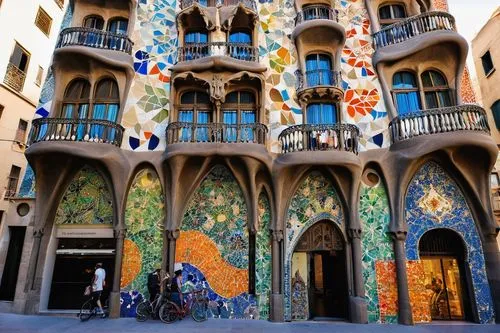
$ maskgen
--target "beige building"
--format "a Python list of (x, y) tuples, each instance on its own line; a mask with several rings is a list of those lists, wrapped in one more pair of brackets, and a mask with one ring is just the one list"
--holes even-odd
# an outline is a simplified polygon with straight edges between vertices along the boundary
[[(22, 242), (22, 238), (30, 232), (25, 229), (31, 219), (31, 203), (16, 199), (21, 180), (25, 172), (27, 163), (24, 154), (27, 136), (44, 81), (48, 71), (52, 54), (63, 18), (67, 1), (61, 0), (44, 0), (28, 1), (2, 0), (0, 4), (0, 38), (2, 46), (0, 50), (0, 211), (0, 258), (5, 256), (11, 239), (15, 238)], [(0, 295), (0, 308), (8, 311), (13, 306), (9, 300), (14, 293), (12, 290), (12, 295)]]

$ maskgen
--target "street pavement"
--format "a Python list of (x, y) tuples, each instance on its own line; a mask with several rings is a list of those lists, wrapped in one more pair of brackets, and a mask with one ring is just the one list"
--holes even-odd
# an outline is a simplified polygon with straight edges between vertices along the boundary
[(241, 333), (258, 333), (263, 332), (280, 333), (303, 332), (311, 333), (352, 332), (369, 333), (373, 332), (388, 333), (399, 332), (412, 333), (416, 332), (421, 333), (443, 332), (448, 333), (482, 333), (491, 332), (500, 333), (500, 325), (483, 325), (461, 322), (435, 322), (430, 324), (411, 326), (371, 324), (364, 325), (341, 322), (307, 322), (285, 323), (274, 323), (258, 320), (236, 320), (210, 319), (201, 323), (196, 323), (190, 318), (167, 325), (156, 320), (150, 320), (141, 324), (132, 318), (110, 319), (93, 318), (86, 322), (80, 322), (77, 317), (60, 317), (43, 315), (39, 316), (34, 316), (0, 313), (0, 333), (92, 333), (139, 332), (143, 333), (162, 332), (189, 333), (193, 332), (224, 333), (234, 332)]

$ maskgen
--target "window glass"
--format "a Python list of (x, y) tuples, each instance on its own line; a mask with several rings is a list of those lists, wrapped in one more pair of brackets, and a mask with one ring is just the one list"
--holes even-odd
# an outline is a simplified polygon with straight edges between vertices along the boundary
[(490, 52), (491, 51), (487, 51), (481, 58), (483, 67), (486, 76), (487, 75), (488, 75), (493, 71), (494, 67)]
[(208, 41), (208, 34), (207, 32), (199, 31), (192, 31), (194, 32), (190, 32), (186, 33), (185, 38), (185, 42), (186, 44), (193, 43), (207, 43)]
[(499, 130), (500, 130), (500, 100), (498, 100), (491, 106), (491, 110), (495, 121), (496, 128)]
[(320, 85), (332, 85), (331, 60), (328, 55), (320, 54), (311, 54), (306, 57), (306, 78), (308, 87)]
[(243, 31), (238, 31), (234, 32), (231, 32), (229, 38), (229, 42), (234, 43), (240, 43), (251, 44), (252, 40), (251, 39), (251, 35), (249, 32)]
[(17, 67), (17, 68), (26, 74), (30, 55), (17, 43), (16, 43), (12, 54), (10, 58), (10, 63)]
[(336, 107), (334, 104), (324, 103), (312, 103), (307, 106), (307, 123), (312, 124), (335, 124), (337, 121)]
[(406, 71), (402, 71), (394, 74), (393, 79), (393, 85), (392, 85), (394, 97), (394, 101), (396, 105), (399, 114), (403, 114), (416, 111), (421, 109), (421, 107), (416, 78), (414, 74), (410, 72)]
[(427, 109), (451, 106), (451, 102), (450, 93), (445, 77), (440, 73), (433, 70), (429, 70), (422, 73), (421, 77), (424, 90), (425, 94), (425, 104)]
[(113, 19), (109, 24), (108, 31), (117, 34), (121, 34), (125, 35), (127, 34), (128, 24), (128, 20), (121, 18), (119, 19)]
[(101, 30), (103, 30), (104, 25), (104, 21), (102, 17), (98, 16), (89, 16), (84, 19), (84, 27), (89, 28)]
[(417, 88), (416, 78), (414, 74), (410, 72), (404, 71), (400, 72), (398, 72), (394, 75), (393, 80), (393, 89)]

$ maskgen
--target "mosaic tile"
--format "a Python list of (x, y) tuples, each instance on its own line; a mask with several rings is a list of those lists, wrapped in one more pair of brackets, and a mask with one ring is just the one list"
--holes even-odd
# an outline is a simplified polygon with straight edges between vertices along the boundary
[(271, 245), (272, 240), (271, 239), (270, 229), (271, 221), (271, 210), (268, 197), (263, 191), (259, 196), (258, 207), (258, 228), (256, 238), (255, 270), (256, 274), (255, 280), (256, 285), (255, 287), (258, 304), (259, 316), (260, 319), (269, 319), (271, 286), (272, 276)]
[(127, 228), (122, 265), (121, 280), (120, 284), (122, 299), (121, 307), (122, 316), (135, 316), (135, 309), (139, 299), (150, 297), (147, 288), (147, 275), (162, 263), (163, 245), (163, 227), (165, 214), (164, 209), (164, 198), (160, 181), (156, 173), (150, 169), (143, 169), (137, 173), (128, 193), (125, 211), (125, 221)]
[(35, 198), (35, 176), (34, 172), (29, 163), (27, 163), (25, 172), (19, 191), (19, 196), (23, 198)]
[(397, 322), (398, 306), (398, 293), (397, 284), (396, 269), (394, 261), (387, 261), (377, 260), (375, 263), (375, 267), (378, 298), (379, 302), (380, 320), (382, 322), (393, 322), (394, 317)]
[(100, 225), (113, 224), (113, 216), (112, 197), (107, 185), (102, 176), (94, 169), (89, 166), (85, 166), (76, 174), (66, 190), (60, 202), (56, 212), (55, 221), (55, 225), (69, 225), (80, 224), (85, 225), (96, 224)]
[(410, 302), (412, 309), (413, 321), (416, 323), (427, 322), (431, 322), (431, 311), (429, 301), (433, 292), (425, 287), (423, 276), (425, 276), (423, 264), (419, 261), (409, 260), (411, 261), (407, 261), (407, 267), (408, 287)]
[[(418, 243), (423, 234), (427, 231), (436, 228), (448, 228), (458, 233), (466, 244), (467, 260), (472, 276), (473, 291), (477, 305), (479, 319), (481, 323), (489, 323), (494, 321), (494, 310), (485, 269), (485, 262), (480, 237), (469, 206), (464, 196), (454, 180), (437, 164), (433, 162), (427, 162), (414, 176), (407, 191), (406, 199), (405, 218), (408, 225), (408, 234), (406, 242), (406, 254), (408, 260), (419, 260)], [(439, 212), (439, 220), (432, 209), (423, 209), (421, 204), (432, 190), (451, 203), (451, 209)]]

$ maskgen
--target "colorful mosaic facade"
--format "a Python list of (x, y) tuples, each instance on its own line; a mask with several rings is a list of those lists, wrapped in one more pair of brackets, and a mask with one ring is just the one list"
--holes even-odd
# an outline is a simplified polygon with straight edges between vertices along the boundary
[[(388, 200), (386, 192), (383, 183), (379, 182), (376, 186), (370, 187), (363, 184), (361, 188), (360, 201), (360, 208), (359, 215), (362, 223), (363, 233), (362, 241), (363, 261), (363, 273), (367, 302), (369, 322), (392, 322), (394, 319), (387, 316), (381, 316), (382, 311), (378, 295), (376, 267), (377, 261), (394, 260), (393, 243), (390, 237), (387, 233), (390, 220), (390, 214)], [(387, 307), (384, 303), (382, 306)]]
[(322, 220), (329, 220), (335, 223), (342, 229), (344, 218), (344, 214), (337, 194), (334, 188), (328, 179), (318, 172), (312, 172), (305, 178), (292, 197), (288, 211), (286, 223), (284, 281), (285, 315), (285, 320), (291, 320), (292, 308), (292, 277), (296, 276), (292, 269), (292, 258), (295, 247), (302, 234), (311, 226), (315, 223)]
[(136, 176), (129, 190), (125, 214), (125, 219), (127, 231), (124, 247), (124, 253), (122, 261), (121, 284), (121, 317), (135, 316), (136, 305), (145, 298), (150, 298), (147, 289), (147, 276), (162, 263), (163, 244), (164, 204), (164, 198), (160, 181), (155, 171), (148, 169), (142, 169)]
[(60, 202), (56, 213), (55, 220), (55, 225), (109, 225), (113, 224), (113, 215), (112, 198), (111, 193), (106, 183), (101, 175), (93, 168), (86, 166), (76, 174), (66, 190)]
[(176, 243), (176, 262), (183, 265), (183, 286), (186, 291), (194, 289), (208, 288), (209, 306), (211, 316), (219, 318), (256, 318), (259, 314), (255, 297), (248, 294), (249, 281), (248, 276), (249, 244), (249, 236), (247, 224), (247, 210), (243, 194), (238, 184), (232, 175), (225, 167), (216, 166), (205, 179), (193, 195), (187, 208), (182, 221), (180, 235)]
[(263, 191), (259, 196), (258, 207), (259, 212), (258, 219), (259, 224), (256, 237), (255, 262), (255, 278), (256, 282), (255, 291), (256, 293), (260, 319), (269, 319), (271, 286), (272, 276), (271, 249), (271, 236), (270, 232), (271, 220), (271, 210), (268, 197)]
[[(480, 237), (468, 204), (463, 194), (455, 182), (440, 166), (433, 162), (427, 162), (415, 175), (408, 189), (406, 199), (405, 219), (408, 225), (408, 234), (406, 242), (406, 254), (408, 260), (419, 260), (418, 246), (419, 240), (426, 231), (437, 228), (445, 228), (450, 229), (458, 233), (466, 244), (467, 256), (467, 262), (472, 276), (473, 292), (476, 301), (478, 316), (481, 323), (493, 322), (494, 310), (485, 268), (485, 264)], [(425, 314), (414, 313), (414, 317), (425, 317)]]

